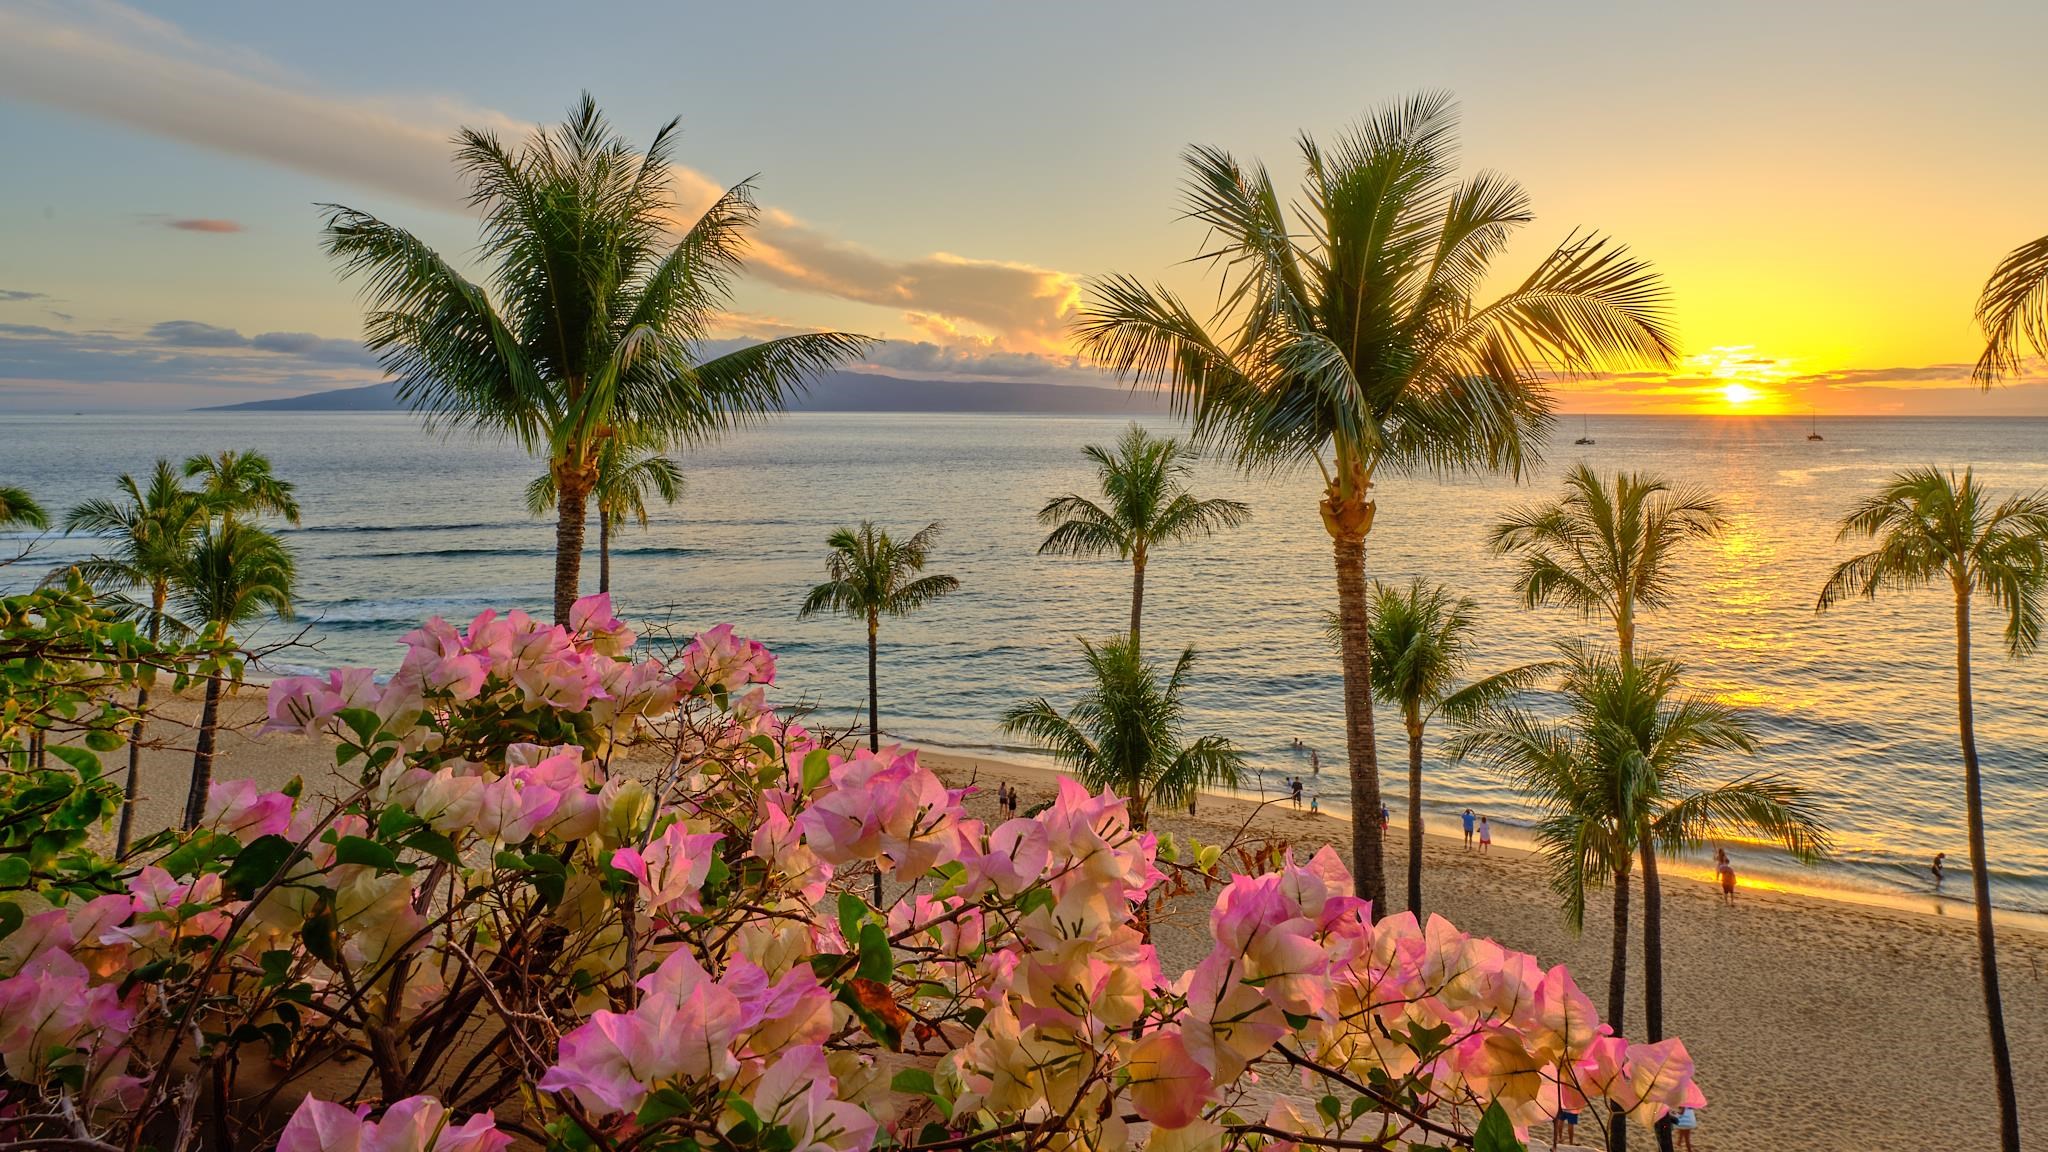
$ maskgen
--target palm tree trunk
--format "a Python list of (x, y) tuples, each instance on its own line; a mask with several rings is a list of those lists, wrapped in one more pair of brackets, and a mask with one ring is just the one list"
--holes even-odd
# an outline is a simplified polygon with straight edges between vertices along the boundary
[[(1607, 1019), (1617, 1033), (1623, 1033), (1626, 1002), (1626, 980), (1629, 934), (1630, 877), (1626, 866), (1615, 873), (1613, 941), (1611, 953)], [(1626, 1114), (1618, 1105), (1610, 1105), (1608, 1152), (1626, 1152)]]
[(871, 614), (868, 621), (868, 706), (870, 738), (870, 748), (872, 752), (879, 752), (879, 730), (877, 676), (877, 653), (878, 619)]
[(588, 484), (582, 475), (558, 468), (558, 521), (557, 525), (554, 585), (554, 623), (566, 625), (580, 590), (580, 565), (586, 530)]
[(609, 546), (611, 537), (612, 525), (610, 513), (601, 505), (599, 510), (600, 528), (600, 566), (599, 593), (606, 593), (610, 592), (610, 567)]
[(1645, 1041), (1653, 1043), (1663, 1039), (1661, 940), (1661, 884), (1655, 850), (1646, 828), (1640, 848), (1640, 857), (1643, 879), (1643, 905)]
[(1419, 921), (1422, 916), (1422, 860), (1424, 833), (1421, 809), (1423, 750), (1423, 728), (1419, 721), (1411, 716), (1408, 726), (1409, 797), (1408, 802), (1408, 909)]
[(210, 786), (214, 758), (222, 680), (219, 674), (208, 677), (202, 711), (185, 814), (181, 827), (185, 830), (195, 828), (202, 818)]
[(1130, 637), (1133, 648), (1137, 648), (1139, 641), (1145, 577), (1145, 559), (1141, 552), (1134, 559), (1134, 569), (1130, 624)]
[(2001, 1152), (2018, 1152), (2021, 1146), (2015, 1086), (2004, 1022), (1998, 974), (1983, 819), (1980, 770), (1974, 735), (1969, 604), (1969, 588), (1958, 581), (1956, 592), (1957, 672), (1960, 741), (1964, 760), (1969, 848), (1977, 928), (1980, 969), (1998, 1100)]
[[(149, 690), (144, 686), (138, 689), (136, 704), (137, 716), (131, 732), (123, 806), (117, 832), (116, 859), (124, 857), (132, 838), (134, 808), (139, 795), (139, 763)], [(168, 591), (167, 585), (157, 585), (152, 590), (152, 612), (147, 636), (153, 645), (160, 641), (162, 618)]]
[(1377, 817), (1381, 803), (1371, 690), (1371, 652), (1363, 533), (1333, 534), (1338, 590), (1353, 850), (1354, 894), (1372, 902), (1374, 917), (1385, 914), (1386, 898), (1382, 837)]

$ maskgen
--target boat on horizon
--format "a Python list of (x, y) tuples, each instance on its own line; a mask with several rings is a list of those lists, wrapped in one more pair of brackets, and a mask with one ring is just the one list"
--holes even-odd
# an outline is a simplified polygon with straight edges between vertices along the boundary
[(1596, 442), (1589, 434), (1588, 422), (1589, 418), (1582, 415), (1582, 436), (1574, 441), (1575, 445), (1584, 446), (1596, 444)]
[(1805, 438), (1808, 442), (1824, 441), (1825, 438), (1817, 432), (1817, 416), (1810, 409), (1810, 429), (1809, 433)]

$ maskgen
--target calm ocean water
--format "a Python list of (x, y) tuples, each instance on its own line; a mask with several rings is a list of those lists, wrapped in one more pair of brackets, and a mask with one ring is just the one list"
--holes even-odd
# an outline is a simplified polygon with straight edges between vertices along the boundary
[[(1600, 469), (1649, 469), (1720, 492), (1732, 513), (1731, 531), (1688, 557), (1682, 603), (1643, 622), (1639, 644), (1685, 660), (1694, 684), (1746, 706), (1764, 738), (1760, 754), (1725, 771), (1777, 771), (1809, 787), (1828, 810), (1840, 851), (1811, 881), (1898, 892), (1925, 891), (1925, 862), (1938, 849), (1951, 855), (1950, 894), (1966, 894), (1950, 621), (1940, 593), (1814, 613), (1814, 594), (1848, 546), (1833, 541), (1833, 520), (1886, 473), (1912, 464), (1969, 465), (2000, 490), (2048, 485), (2048, 421), (1855, 419), (1823, 422), (1824, 443), (1807, 443), (1802, 419), (1599, 417), (1590, 422), (1596, 446), (1572, 447), (1577, 422), (1567, 423), (1546, 467), (1519, 486), (1504, 479), (1388, 478), (1368, 554), (1369, 571), (1389, 581), (1420, 575), (1454, 584), (1483, 605), (1485, 670), (1545, 655), (1554, 640), (1595, 630), (1571, 615), (1515, 607), (1509, 565), (1483, 550), (1484, 529), (1508, 505), (1550, 496), (1556, 468), (1583, 457)], [(779, 652), (783, 701), (808, 701), (827, 723), (851, 723), (864, 700), (863, 631), (850, 621), (795, 619), (802, 593), (822, 576), (825, 535), (865, 516), (902, 530), (943, 521), (932, 569), (958, 576), (962, 591), (912, 619), (885, 622), (881, 660), (883, 727), (904, 739), (996, 751), (1000, 711), (1033, 693), (1064, 702), (1081, 684), (1075, 637), (1112, 635), (1128, 617), (1128, 569), (1118, 563), (1037, 558), (1035, 510), (1050, 495), (1093, 486), (1078, 447), (1114, 438), (1122, 419), (812, 414), (787, 418), (685, 456), (686, 498), (615, 540), (614, 597), (627, 618), (669, 617), (685, 628), (729, 620)], [(396, 664), (396, 638), (429, 614), (461, 622), (485, 607), (547, 608), (552, 525), (525, 516), (520, 493), (537, 466), (512, 447), (427, 437), (406, 415), (185, 414), (142, 416), (9, 416), (0, 437), (0, 482), (26, 485), (52, 509), (110, 491), (114, 473), (144, 470), (154, 457), (230, 447), (262, 449), (299, 488), (306, 525), (288, 534), (304, 574), (299, 607), (318, 648), (289, 657), (299, 665)], [(1227, 733), (1250, 751), (1269, 788), (1308, 767), (1289, 747), (1296, 736), (1323, 750), (1325, 807), (1342, 806), (1340, 673), (1319, 632), (1335, 590), (1311, 476), (1250, 479), (1205, 464), (1197, 490), (1251, 502), (1254, 522), (1217, 540), (1162, 551), (1148, 571), (1146, 633), (1155, 652), (1192, 643), (1201, 654), (1191, 694), (1196, 731)], [(2048, 654), (2011, 662), (1995, 645), (1996, 625), (1980, 614), (1977, 697), (1997, 902), (2015, 909), (2048, 910)], [(1434, 765), (1427, 781), (1433, 808), (1473, 807), (1513, 822), (1527, 813), (1515, 795), (1484, 774)], [(89, 551), (87, 542), (44, 541), (39, 557), (52, 563)], [(1745, 875), (1770, 874), (1780, 862), (1738, 849)], [(1382, 732), (1393, 774), (1405, 761), (1396, 735)], [(34, 576), (26, 563), (0, 571), (0, 587)], [(595, 526), (585, 580), (595, 586)]]

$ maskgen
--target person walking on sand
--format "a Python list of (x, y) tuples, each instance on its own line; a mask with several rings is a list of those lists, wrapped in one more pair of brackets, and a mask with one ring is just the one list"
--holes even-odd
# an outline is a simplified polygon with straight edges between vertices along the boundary
[(1672, 1122), (1673, 1133), (1676, 1141), (1675, 1148), (1687, 1152), (1692, 1150), (1692, 1132), (1698, 1127), (1698, 1115), (1696, 1109), (1688, 1107), (1678, 1110)]
[(1464, 837), (1464, 848), (1468, 852), (1472, 849), (1475, 829), (1475, 815), (1472, 809), (1468, 808), (1461, 813), (1461, 819)]
[(1479, 850), (1482, 855), (1487, 854), (1491, 844), (1491, 836), (1490, 825), (1487, 818), (1483, 815), (1478, 818), (1478, 834)]
[(1945, 877), (1944, 870), (1945, 853), (1937, 852), (1933, 858), (1930, 868), (1934, 881), (1934, 887), (1937, 892), (1941, 889)]

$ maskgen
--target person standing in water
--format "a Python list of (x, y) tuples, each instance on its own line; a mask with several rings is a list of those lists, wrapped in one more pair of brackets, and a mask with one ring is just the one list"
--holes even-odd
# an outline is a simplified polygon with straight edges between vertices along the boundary
[(1933, 858), (1930, 868), (1934, 881), (1934, 885), (1936, 892), (1941, 889), (1945, 876), (1944, 869), (1945, 853), (1937, 852)]
[(1314, 749), (1310, 749), (1309, 754), (1312, 774), (1319, 776), (1320, 772), (1320, 765), (1319, 754)]

